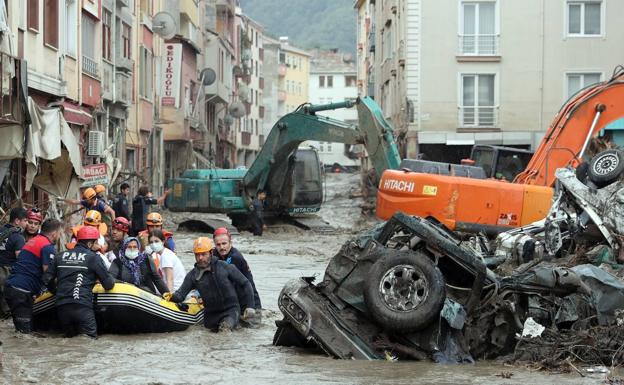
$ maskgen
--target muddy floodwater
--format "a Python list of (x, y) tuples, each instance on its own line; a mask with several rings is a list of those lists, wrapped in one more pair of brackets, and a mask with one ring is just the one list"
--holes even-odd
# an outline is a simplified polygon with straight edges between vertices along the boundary
[[(354, 232), (368, 224), (359, 218), (359, 199), (348, 199), (348, 190), (358, 182), (357, 175), (328, 175), (328, 202), (320, 214), (339, 228), (334, 234), (316, 234), (289, 227), (273, 227), (261, 238), (245, 233), (235, 237), (234, 243), (245, 255), (252, 269), (265, 311), (261, 326), (256, 329), (243, 329), (223, 334), (212, 333), (197, 325), (183, 332), (127, 336), (105, 335), (94, 341), (83, 337), (68, 339), (52, 336), (42, 338), (15, 334), (11, 321), (0, 321), (0, 339), (3, 343), (4, 363), (0, 376), (0, 382), (12, 384), (23, 383), (190, 384), (220, 383), (225, 384), (415, 384), (602, 384), (605, 374), (582, 376), (575, 374), (556, 375), (532, 371), (523, 367), (510, 367), (494, 362), (481, 362), (475, 365), (438, 365), (434, 363), (343, 361), (297, 349), (271, 346), (276, 320), (281, 318), (277, 305), (278, 294), (287, 280), (304, 275), (322, 275), (329, 259)], [(189, 269), (194, 261), (191, 251), (192, 242), (197, 233), (175, 233), (183, 264)], [(499, 375), (504, 372), (512, 373), (508, 380)]]

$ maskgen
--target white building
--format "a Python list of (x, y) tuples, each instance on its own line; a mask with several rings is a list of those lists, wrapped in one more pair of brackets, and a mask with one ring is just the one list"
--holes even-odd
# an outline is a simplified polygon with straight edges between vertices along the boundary
[(586, 85), (609, 78), (615, 66), (624, 62), (624, 28), (620, 20), (624, 12), (624, 1), (598, 0), (531, 0), (519, 1), (485, 0), (432, 1), (416, 0), (357, 0), (356, 5), (360, 24), (358, 52), (358, 62), (374, 85), (374, 89), (361, 88), (380, 103), (385, 115), (406, 139), (401, 145), (408, 158), (423, 153), (428, 159), (457, 161), (468, 154), (471, 145), (481, 143), (535, 148), (557, 112), (570, 95)]
[[(310, 104), (325, 104), (339, 102), (349, 99), (354, 101), (358, 94), (356, 81), (357, 77), (356, 67), (351, 54), (343, 54), (333, 51), (315, 51), (311, 59), (309, 89), (310, 93)], [(350, 153), (351, 147), (342, 143), (320, 142), (311, 141), (306, 143), (318, 148), (320, 159), (326, 166), (336, 163), (346, 167), (359, 167), (360, 160)], [(350, 123), (357, 124), (357, 112), (354, 106), (353, 108), (324, 111), (318, 114)]]

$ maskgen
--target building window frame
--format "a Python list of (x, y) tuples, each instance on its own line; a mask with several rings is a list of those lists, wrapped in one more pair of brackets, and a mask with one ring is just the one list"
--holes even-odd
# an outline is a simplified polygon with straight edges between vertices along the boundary
[[(500, 25), (500, 6), (498, 0), (462, 0), (458, 2), (458, 56), (499, 56)], [(487, 3), (494, 3), (494, 29), (492, 34), (484, 34), (480, 33), (480, 17), (481, 5)], [(467, 34), (465, 31), (465, 9), (466, 5), (475, 5), (475, 34)]]
[(77, 1), (73, 0), (65, 0), (65, 28), (66, 32), (65, 37), (65, 53), (69, 56), (75, 59), (78, 55), (78, 41), (77, 37), (78, 31), (78, 17), (79, 17)]
[[(606, 31), (606, 0), (566, 0), (564, 3), (564, 37), (571, 38), (598, 38), (605, 37)], [(596, 34), (589, 34), (585, 32), (586, 4), (600, 4), (599, 20), (600, 24), (600, 32)], [(570, 20), (571, 14), (569, 9), (573, 6), (580, 6), (579, 14), (580, 18), (579, 23), (579, 32), (570, 32), (571, 25), (570, 24)]]
[(122, 21), (121, 24), (121, 55), (123, 58), (130, 59), (132, 58), (132, 48), (131, 50), (132, 42), (132, 26)]
[[(566, 71), (564, 74), (563, 85), (564, 91), (563, 89), (564, 100), (569, 100), (574, 94), (592, 84), (594, 84), (597, 82), (587, 83), (585, 77), (587, 76), (598, 75), (598, 82), (604, 81), (604, 72), (599, 70), (575, 70), (571, 71)], [(579, 78), (580, 88), (579, 88), (571, 94), (570, 91), (570, 78), (574, 76), (578, 76)]]
[(112, 27), (113, 13), (109, 10), (105, 8), (102, 8), (102, 58), (107, 61), (112, 63), (113, 59), (112, 50), (112, 38), (113, 36), (112, 31)]
[(149, 101), (151, 101), (153, 97), (153, 74), (154, 70), (153, 59), (153, 52), (143, 45), (140, 45), (139, 50), (140, 54), (139, 59), (139, 96)]
[[(500, 77), (498, 72), (494, 71), (486, 71), (480, 72), (462, 72), (458, 73), (458, 92), (457, 96), (458, 106), (458, 128), (469, 128), (498, 129), (500, 124), (498, 119), (499, 111), (499, 102), (500, 90), (499, 81)], [(492, 103), (489, 105), (480, 105), (479, 94), (480, 78), (487, 76), (493, 76), (493, 92)], [(475, 77), (473, 91), (474, 104), (470, 105), (465, 105), (464, 96), (464, 79), (468, 77)]]
[(26, 7), (27, 17), (27, 29), (33, 32), (38, 33), (40, 29), (39, 16), (39, 8), (40, 0), (29, 0)]
[(44, 16), (43, 14), (44, 34), (43, 33), (45, 46), (55, 49), (59, 49), (60, 25), (60, 9), (58, 0), (48, 0), (43, 3)]

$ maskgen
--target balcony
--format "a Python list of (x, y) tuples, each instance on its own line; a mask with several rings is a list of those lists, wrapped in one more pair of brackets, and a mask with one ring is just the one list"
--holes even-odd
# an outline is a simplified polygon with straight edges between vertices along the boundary
[(459, 56), (495, 56), (499, 55), (499, 35), (489, 34), (482, 34), (480, 35), (459, 35), (458, 44), (458, 48)]
[[(23, 119), (21, 111), (28, 110), (25, 106), (21, 109), (14, 106), (22, 100), (21, 94), (23, 94), (22, 69), (22, 62), (11, 56), (4, 53), (0, 53), (0, 65), (4, 76), (0, 77), (0, 124), (9, 123), (21, 123)], [(25, 78), (27, 73), (24, 73)]]
[(278, 70), (278, 74), (280, 77), (284, 77), (286, 75), (287, 69), (287, 68), (286, 64), (282, 63), (279, 66)]
[(113, 100), (114, 78), (114, 70), (113, 65), (109, 63), (104, 61), (102, 65), (102, 95), (103, 99), (108, 100)]
[(287, 95), (286, 91), (284, 90), (278, 90), (278, 100), (279, 102), (283, 102), (286, 101)]
[(459, 106), (459, 126), (463, 128), (494, 128), (498, 126), (498, 116), (499, 106)]
[(122, 71), (132, 72), (133, 70), (134, 64), (134, 60), (122, 56), (118, 56), (116, 59), (116, 63), (115, 64), (118, 70), (124, 70)]
[(225, 83), (219, 80), (217, 80), (210, 85), (204, 87), (204, 91), (206, 95), (206, 99), (215, 98), (210, 101), (216, 103), (229, 103), (230, 88), (225, 85)]
[(95, 60), (83, 55), (82, 58), (82, 69), (83, 73), (91, 76), (97, 78), (99, 78), (99, 71), (98, 64)]
[(130, 105), (132, 101), (132, 77), (125, 73), (121, 72), (117, 72), (115, 76), (116, 101), (126, 105)]

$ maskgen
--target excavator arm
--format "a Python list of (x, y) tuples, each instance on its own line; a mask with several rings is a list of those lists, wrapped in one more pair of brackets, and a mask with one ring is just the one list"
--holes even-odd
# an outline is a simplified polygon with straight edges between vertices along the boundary
[(266, 190), (270, 195), (279, 196), (288, 185), (289, 174), (292, 170), (292, 165), (290, 161), (295, 151), (301, 143), (308, 140), (352, 144), (364, 144), (379, 179), (383, 170), (399, 168), (400, 158), (390, 125), (385, 121), (379, 108), (371, 98), (359, 98), (355, 103), (358, 110), (358, 125), (355, 126), (333, 119), (315, 114), (322, 111), (353, 107), (354, 103), (350, 101), (321, 105), (306, 105), (283, 117), (274, 125), (257, 157), (243, 178), (243, 186), (246, 197), (251, 198), (259, 190)]
[(577, 165), (581, 160), (591, 139), (603, 128), (610, 123), (624, 116), (624, 67), (618, 67), (610, 80), (592, 85), (578, 92), (563, 106), (555, 117), (534, 155), (524, 171), (515, 178), (514, 183), (547, 186), (553, 186), (555, 181), (555, 170), (570, 164)]

